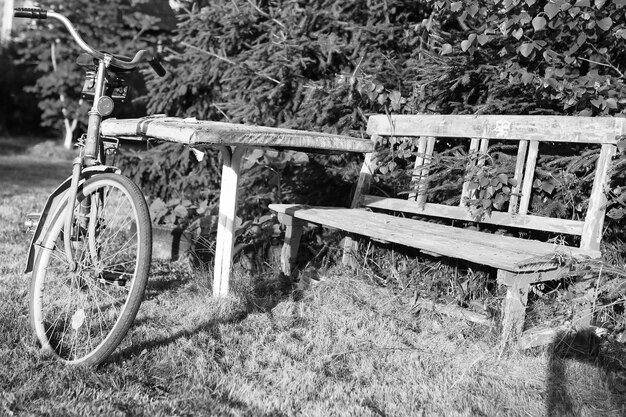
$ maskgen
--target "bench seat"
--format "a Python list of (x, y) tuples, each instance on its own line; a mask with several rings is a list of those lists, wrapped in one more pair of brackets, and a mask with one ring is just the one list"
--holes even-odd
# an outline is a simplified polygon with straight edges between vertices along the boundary
[(439, 255), (462, 259), (511, 272), (531, 272), (557, 269), (558, 263), (557, 258), (565, 258), (574, 256), (598, 258), (599, 252), (533, 240), (526, 240), (522, 246), (519, 238), (497, 234), (487, 234), (480, 231), (421, 220), (370, 211), (366, 209), (357, 209), (330, 207), (314, 207), (292, 204), (272, 204), (268, 207), (275, 212), (287, 215), (304, 221), (323, 225), (359, 235), (416, 248)]

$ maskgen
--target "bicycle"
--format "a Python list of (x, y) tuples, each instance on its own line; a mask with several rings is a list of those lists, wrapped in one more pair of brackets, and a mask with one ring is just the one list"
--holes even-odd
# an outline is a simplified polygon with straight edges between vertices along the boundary
[(137, 313), (146, 287), (151, 261), (152, 235), (149, 211), (141, 190), (115, 167), (106, 164), (107, 155), (117, 152), (119, 140), (100, 136), (101, 119), (112, 113), (115, 101), (123, 100), (128, 89), (124, 82), (124, 75), (135, 70), (140, 63), (147, 62), (158, 75), (165, 76), (165, 70), (156, 57), (146, 50), (141, 50), (131, 59), (99, 51), (86, 44), (70, 21), (61, 14), (41, 9), (15, 8), (14, 17), (37, 19), (53, 18), (61, 22), (86, 54), (82, 54), (77, 61), (79, 65), (88, 67), (82, 95), (93, 99), (93, 105), (89, 113), (87, 132), (79, 142), (80, 154), (72, 162), (72, 175), (50, 195), (38, 220), (30, 245), (25, 273), (32, 272), (29, 300), (30, 323), (42, 347), (64, 363), (74, 365), (96, 366), (106, 359), (116, 348), (128, 332)]

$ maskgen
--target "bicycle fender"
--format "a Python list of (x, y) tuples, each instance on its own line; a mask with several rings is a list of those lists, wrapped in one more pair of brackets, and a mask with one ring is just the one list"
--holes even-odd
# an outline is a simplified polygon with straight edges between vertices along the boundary
[[(47, 233), (52, 221), (62, 204), (67, 198), (67, 192), (71, 183), (71, 176), (65, 180), (51, 193), (46, 202), (35, 231), (31, 239), (29, 247), (27, 260), (24, 274), (32, 272), (33, 265), (43, 240)], [(100, 165), (86, 168), (82, 171), (82, 178), (79, 184), (79, 188), (88, 179), (94, 175), (100, 173), (115, 172), (119, 173), (119, 169), (115, 167)]]

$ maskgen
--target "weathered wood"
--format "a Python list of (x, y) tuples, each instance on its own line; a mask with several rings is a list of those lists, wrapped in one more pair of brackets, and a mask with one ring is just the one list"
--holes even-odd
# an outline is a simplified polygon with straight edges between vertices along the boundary
[(521, 140), (519, 144), (514, 175), (514, 179), (516, 180), (517, 184), (513, 187), (512, 187), (510, 200), (509, 203), (509, 213), (518, 213), (519, 211), (518, 202), (519, 204), (519, 194), (521, 190), (522, 186), (524, 165), (528, 148), (529, 141), (525, 140)]
[(294, 273), (293, 265), (295, 263), (298, 250), (303, 229), (304, 222), (289, 216), (279, 213), (278, 216), (279, 221), (286, 226), (284, 243), (281, 252), (281, 269), (284, 275), (291, 278)]
[(519, 205), (518, 212), (520, 214), (527, 214), (530, 203), (534, 179), (539, 143), (538, 141), (530, 141), (529, 146), (524, 173), (522, 185), (522, 193)]
[(523, 350), (557, 343), (564, 335), (568, 334), (568, 329), (564, 326), (553, 327), (543, 326), (539, 326), (522, 332), (518, 340), (518, 347)]
[(216, 240), (215, 267), (214, 270), (213, 293), (213, 297), (224, 297), (228, 295), (229, 289), (229, 279), (231, 274), (233, 249), (234, 247), (237, 201), (238, 193), (239, 192), (238, 181), (240, 173), (242, 155), (245, 151), (245, 147), (239, 147), (232, 150), (229, 148), (223, 148), (224, 158), (224, 163), (222, 168), (221, 189), (219, 206), (218, 225)]
[(270, 204), (271, 210), (293, 216), (299, 219), (340, 229), (352, 233), (416, 248), (442, 255), (462, 259), (511, 271), (532, 271), (546, 269), (553, 269), (557, 266), (549, 259), (558, 252), (561, 256), (590, 256), (589, 253), (574, 247), (558, 247), (549, 243), (531, 240), (524, 240), (522, 245), (519, 238), (499, 235), (487, 235), (483, 232), (427, 222), (357, 209), (322, 207), (312, 207), (284, 204)]
[[(428, 187), (428, 177), (430, 169), (427, 166), (419, 170), (419, 180), (418, 193), (415, 197), (416, 205), (419, 207), (423, 207), (426, 201), (427, 195), (426, 191)], [(430, 164), (432, 160), (432, 156), (434, 151), (434, 147), (436, 143), (436, 138), (431, 137), (426, 138), (426, 145), (423, 157), (420, 166), (422, 166)]]
[(600, 154), (596, 164), (596, 170), (585, 221), (581, 243), (581, 248), (592, 250), (599, 250), (602, 234), (602, 230), (604, 222), (606, 201), (605, 189), (608, 184), (609, 178), (609, 170), (612, 159), (616, 152), (616, 146), (612, 145), (602, 145)]
[(616, 144), (616, 135), (623, 135), (625, 123), (623, 118), (603, 117), (583, 117), (504, 115), (397, 115), (393, 116), (381, 115), (375, 115), (369, 117), (367, 130), (368, 134), (389, 135), (393, 132), (397, 136), (432, 136), (436, 137), (481, 138), (508, 140), (530, 140), (577, 143)]
[[(360, 207), (362, 197), (363, 193), (369, 192), (372, 177), (375, 167), (373, 160), (373, 153), (366, 153), (363, 164), (361, 168), (354, 195), (351, 204), (351, 208), (356, 208)], [(344, 240), (343, 247), (342, 264), (348, 266), (355, 268), (358, 266), (355, 255), (358, 250), (358, 241), (354, 240), (351, 236), (346, 236)], [(375, 135), (371, 137), (374, 144), (377, 138)]]
[[(523, 280), (513, 279), (511, 285), (507, 287), (507, 292), (504, 300), (502, 309), (503, 313), (503, 320), (502, 341), (503, 345), (517, 340), (523, 331), (528, 295), (530, 288), (529, 284)], [(498, 280), (510, 280), (505, 275), (512, 275), (509, 271), (498, 270)]]
[(186, 144), (192, 146), (236, 146), (269, 147), (334, 152), (359, 152), (364, 153), (373, 151), (373, 143), (368, 139), (314, 132), (227, 123), (170, 117), (152, 117), (137, 119), (107, 119), (101, 123), (101, 133), (106, 136), (129, 137), (145, 137)]
[[(460, 221), (476, 222), (467, 207), (451, 206), (427, 202), (421, 210), (414, 202), (407, 200), (369, 195), (363, 195), (362, 200), (362, 206), (385, 210), (409, 213), (426, 216), (462, 220)], [(511, 227), (577, 235), (582, 235), (584, 222), (573, 220), (527, 215), (510, 214), (506, 212), (499, 212), (494, 210), (490, 214), (486, 215), (481, 219), (480, 223)]]
[[(514, 340), (522, 333), (529, 290), (532, 283), (558, 279), (564, 272), (560, 266), (562, 257), (600, 257), (599, 244), (605, 207), (604, 188), (608, 180), (609, 164), (615, 151), (616, 136), (624, 134), (625, 121), (617, 118), (590, 118), (551, 116), (529, 116), (389, 115), (371, 116), (368, 123), (368, 134), (420, 137), (418, 153), (414, 169), (413, 184), (417, 183), (416, 191), (410, 193), (408, 200), (370, 196), (366, 190), (357, 193), (351, 209), (281, 205), (270, 205), (271, 209), (295, 218), (340, 229), (352, 234), (366, 236), (375, 240), (410, 246), (429, 254), (448, 256), (498, 268), (498, 282), (508, 288), (503, 305), (504, 319), (503, 341)], [(401, 212), (406, 216), (414, 215), (457, 220), (461, 222), (476, 222), (462, 200), (472, 197), (466, 181), (463, 186), (460, 207), (425, 202), (426, 157), (431, 157), (432, 151), (424, 137), (432, 138), (432, 145), (439, 137), (471, 138), (470, 153), (487, 153), (490, 139), (519, 142), (514, 177), (518, 184), (512, 188), (513, 195), (507, 212), (494, 211), (480, 219), (479, 223), (581, 236), (581, 248), (565, 246), (440, 224), (419, 219), (396, 216), (378, 212)], [(586, 143), (602, 145), (588, 213), (585, 222), (528, 215), (540, 142)], [(479, 158), (469, 164), (483, 165), (487, 160)], [(346, 246), (346, 252), (356, 250), (356, 246)]]
[[(465, 206), (465, 200), (472, 197), (469, 188), (469, 181), (464, 181), (459, 205), (463, 207)], [(469, 150), (468, 151), (469, 155), (473, 155), (477, 153), (479, 148), (480, 142), (480, 138), (472, 138), (470, 142)], [(466, 171), (468, 171), (474, 166), (475, 162), (469, 162)]]
[(478, 324), (490, 327), (493, 326), (493, 321), (485, 314), (478, 313), (461, 307), (455, 304), (447, 304), (437, 303), (428, 299), (421, 299), (416, 302), (415, 307), (436, 312), (447, 316), (465, 320)]

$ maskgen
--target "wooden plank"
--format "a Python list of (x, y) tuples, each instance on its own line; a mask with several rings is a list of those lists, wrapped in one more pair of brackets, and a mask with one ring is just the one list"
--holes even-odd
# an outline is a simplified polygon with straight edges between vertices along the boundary
[(421, 168), (424, 164), (428, 138), (421, 136), (418, 141), (418, 148), (416, 158), (414, 164), (413, 170), (413, 174), (411, 180), (411, 191), (408, 195), (408, 199), (414, 201), (420, 193), (423, 188), (421, 184)]
[(312, 149), (334, 152), (371, 152), (375, 149), (373, 142), (368, 139), (314, 132), (286, 129), (208, 121), (201, 121), (171, 117), (153, 117), (137, 119), (106, 119), (101, 126), (101, 133), (106, 136), (147, 137), (194, 146), (218, 145), (225, 146), (248, 146), (299, 149), (307, 150)]
[(213, 297), (227, 297), (229, 290), (229, 279), (231, 274), (232, 262), (232, 257), (234, 245), (236, 220), (237, 200), (239, 188), (238, 185), (242, 156), (246, 148), (240, 147), (234, 149), (228, 159), (228, 149), (223, 150), (226, 154), (222, 170), (221, 189), (219, 205), (218, 226), (216, 241), (213, 292)]
[[(361, 168), (354, 195), (352, 200), (351, 207), (354, 208), (360, 207), (363, 193), (369, 192), (370, 187), (373, 174), (376, 168), (373, 159), (373, 153), (367, 153)], [(343, 247), (342, 264), (344, 265), (356, 268), (358, 266), (355, 255), (358, 250), (358, 242), (354, 240), (349, 236), (345, 236)], [(377, 140), (377, 136), (373, 135), (371, 139), (374, 144)]]
[[(471, 198), (469, 187), (469, 181), (464, 181), (462, 191), (460, 202), (459, 204), (461, 207), (465, 207), (465, 201), (467, 198)], [(472, 138), (470, 142), (469, 153), (471, 159), (476, 152), (477, 153), (479, 148), (480, 142), (480, 138)], [(465, 171), (469, 171), (475, 164), (471, 161)], [(472, 161), (472, 159), (469, 160)]]
[(518, 211), (519, 195), (522, 185), (524, 164), (526, 157), (529, 142), (525, 140), (519, 142), (519, 144), (514, 175), (514, 179), (518, 182), (516, 186), (512, 187), (510, 200), (509, 203), (509, 213), (517, 213)]
[(532, 191), (537, 158), (538, 154), (538, 149), (539, 141), (530, 141), (524, 174), (524, 178), (522, 184), (522, 189), (518, 212), (520, 214), (527, 214), (530, 202)]
[[(580, 221), (528, 215), (511, 214), (504, 212), (492, 211), (491, 215), (484, 217), (480, 223), (509, 227), (513, 227), (582, 236), (583, 230), (584, 222)], [(413, 202), (407, 200), (368, 195), (363, 195), (362, 205), (368, 207), (392, 211), (410, 213), (427, 216), (461, 220), (465, 221), (476, 222), (466, 207), (451, 206), (432, 203), (428, 203), (421, 209)]]
[(611, 161), (616, 152), (616, 146), (612, 145), (602, 145), (600, 154), (596, 164), (596, 170), (583, 230), (581, 241), (581, 248), (588, 250), (599, 250), (602, 236), (602, 230), (605, 216), (606, 204), (605, 188), (608, 184)]
[[(419, 172), (419, 190), (416, 196), (415, 195), (415, 200), (418, 206), (423, 206), (426, 201), (427, 195), (426, 191), (428, 187), (428, 177), (430, 169), (427, 167), (423, 167)], [(422, 163), (418, 166), (428, 166), (431, 162), (435, 144), (436, 144), (436, 138), (432, 137), (427, 137), (429, 138), (424, 138), (426, 143), (425, 142), (425, 147), (423, 157), (420, 157)], [(417, 167), (417, 160), (416, 162), (416, 169)]]
[(478, 137), (491, 139), (545, 141), (579, 143), (616, 143), (616, 136), (624, 133), (624, 118), (603, 117), (500, 115), (375, 115), (369, 117), (367, 134), (391, 135), (393, 126), (393, 133), (397, 136), (423, 136), (467, 138)]
[(357, 209), (301, 206), (295, 205), (278, 205), (272, 204), (269, 208), (275, 211), (288, 214), (300, 219), (357, 234), (416, 248), (441, 255), (462, 259), (511, 271), (537, 271), (544, 269), (553, 269), (557, 266), (547, 260), (557, 252), (565, 256), (574, 256), (589, 255), (589, 253), (573, 247), (557, 247), (553, 244), (531, 240), (526, 240), (500, 235), (492, 235), (477, 231), (399, 217)]

